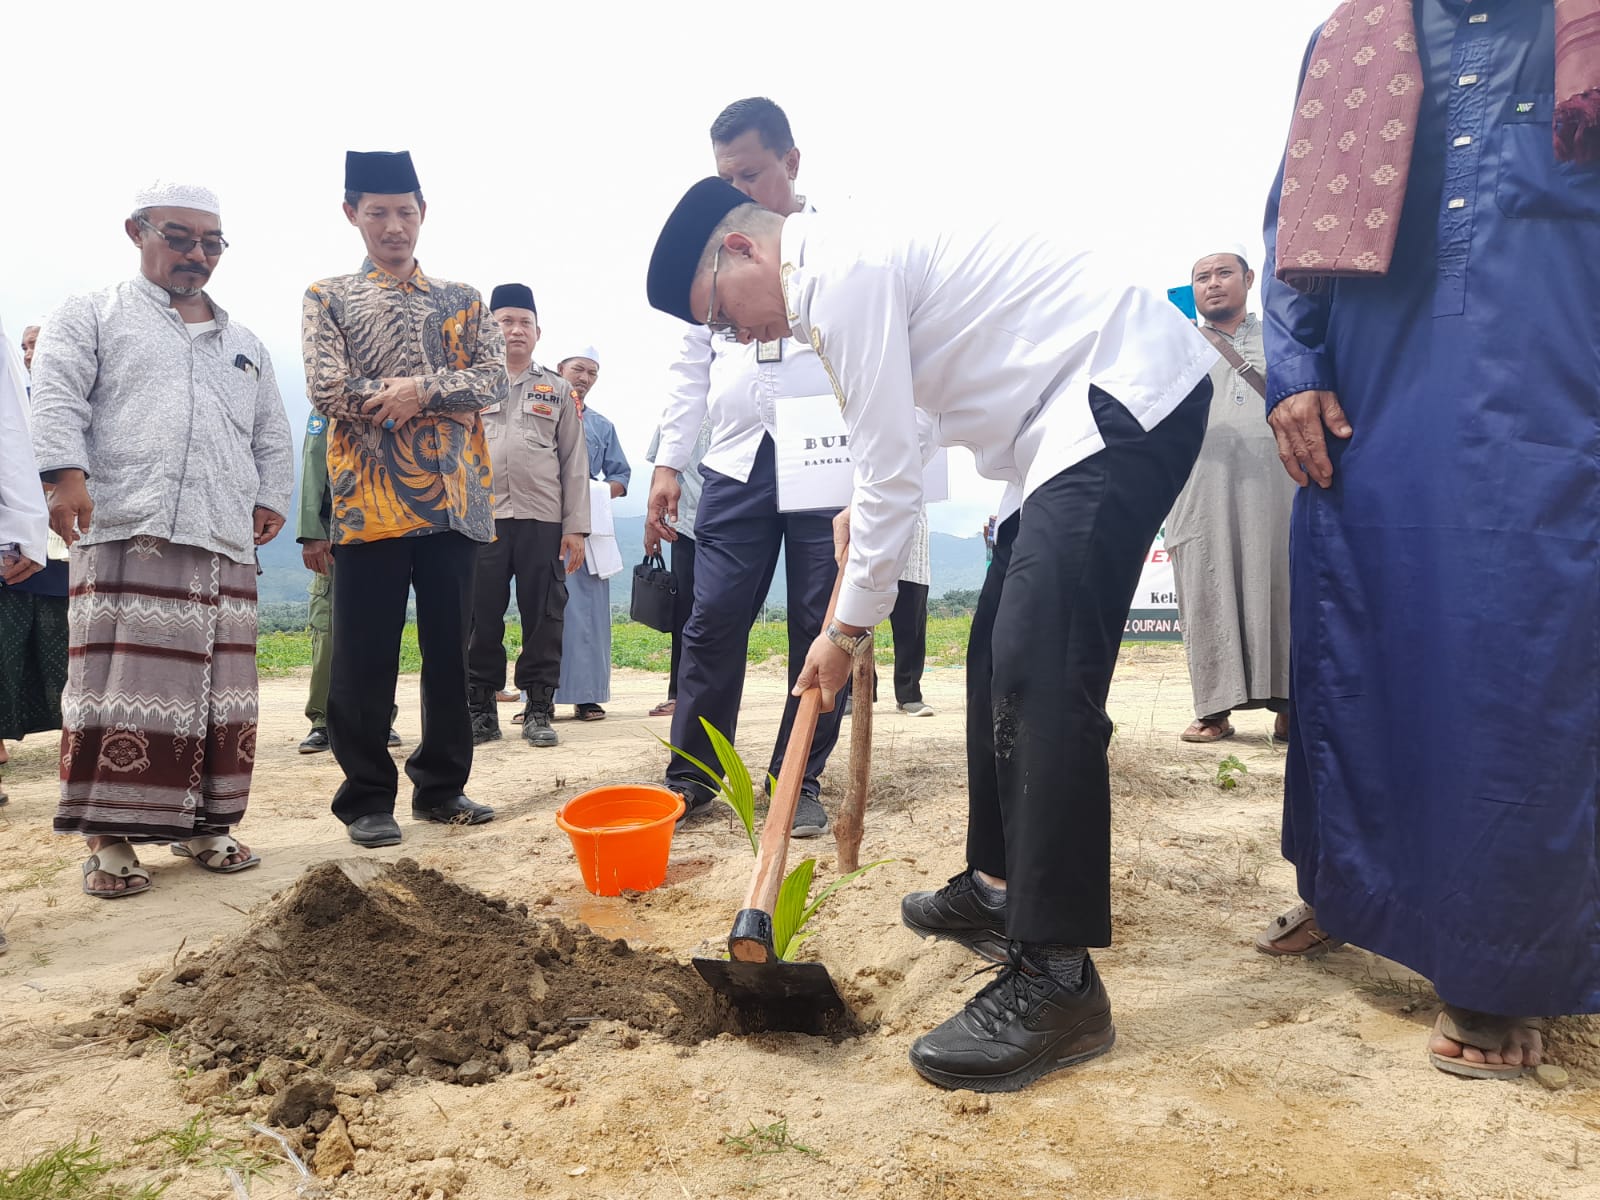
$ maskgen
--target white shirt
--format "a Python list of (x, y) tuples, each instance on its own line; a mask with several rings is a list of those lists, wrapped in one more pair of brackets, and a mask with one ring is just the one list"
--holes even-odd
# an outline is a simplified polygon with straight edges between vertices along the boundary
[(28, 420), (27, 382), (19, 354), (0, 326), (0, 545), (18, 542), (23, 556), (40, 565), (46, 564), (49, 527), (45, 497), (38, 472)]
[(850, 214), (791, 215), (782, 230), (782, 273), (793, 334), (813, 345), (832, 379), (847, 423), (856, 471), (849, 560), (836, 614), (842, 623), (871, 628), (890, 613), (922, 503), (923, 450), (918, 446), (918, 409), (929, 415), (936, 444), (968, 446), (982, 475), (1005, 482), (1009, 516), (1036, 487), (1104, 447), (1089, 405), (1089, 385), (1102, 387), (1148, 430), (1170, 414), (1208, 372), (1217, 354), (1164, 295), (1120, 281), (1094, 254), (1062, 248), (1039, 235), (993, 226), (945, 230), (907, 213), (877, 224)]
[(759, 344), (743, 345), (696, 325), (685, 334), (681, 354), (669, 371), (668, 400), (661, 421), (661, 441), (653, 463), (682, 472), (689, 467), (703, 422), (711, 422), (710, 442), (701, 463), (740, 482), (747, 482), (763, 437), (775, 433), (776, 403), (785, 398), (824, 395), (833, 392), (826, 373), (811, 347), (790, 337), (779, 342), (781, 361), (759, 362)]

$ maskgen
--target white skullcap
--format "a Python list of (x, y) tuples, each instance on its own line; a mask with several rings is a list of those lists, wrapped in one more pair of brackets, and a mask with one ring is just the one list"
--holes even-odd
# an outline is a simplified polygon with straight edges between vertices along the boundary
[(1251, 261), (1252, 257), (1241, 242), (1231, 242), (1221, 244), (1197, 256), (1193, 262), (1198, 263), (1201, 259), (1218, 254), (1227, 254), (1235, 256), (1241, 261), (1248, 265)]
[(134, 210), (162, 207), (188, 208), (220, 216), (220, 206), (216, 193), (210, 189), (196, 184), (159, 180), (137, 192), (134, 199)]
[(575, 348), (558, 360), (558, 364), (574, 358), (585, 358), (592, 361), (599, 367), (599, 357), (596, 348), (592, 346)]

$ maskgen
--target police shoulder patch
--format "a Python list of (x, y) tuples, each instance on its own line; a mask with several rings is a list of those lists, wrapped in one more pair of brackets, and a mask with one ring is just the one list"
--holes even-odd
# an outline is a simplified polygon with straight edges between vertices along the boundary
[(327, 418), (321, 414), (316, 412), (312, 412), (307, 423), (307, 433), (311, 435), (315, 435), (323, 433), (327, 426)]

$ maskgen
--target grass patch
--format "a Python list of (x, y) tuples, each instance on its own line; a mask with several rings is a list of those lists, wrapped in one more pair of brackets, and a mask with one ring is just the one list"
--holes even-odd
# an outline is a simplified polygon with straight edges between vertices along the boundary
[(219, 1171), (235, 1170), (247, 1185), (256, 1177), (269, 1175), (276, 1161), (248, 1150), (239, 1139), (225, 1137), (214, 1130), (208, 1116), (197, 1112), (181, 1127), (159, 1131), (138, 1141), (137, 1145), (158, 1145), (165, 1148), (164, 1160), (179, 1165), (195, 1165)]
[(125, 1164), (104, 1158), (98, 1136), (91, 1136), (86, 1144), (76, 1138), (70, 1143), (40, 1154), (16, 1168), (0, 1168), (0, 1200), (157, 1200), (167, 1188), (163, 1183), (145, 1183), (136, 1187), (111, 1181), (105, 1178)]
[[(612, 662), (616, 666), (665, 674), (670, 668), (670, 636), (630, 621), (612, 625)], [(262, 677), (282, 676), (311, 665), (311, 636), (307, 630), (264, 633), (258, 638), (257, 667)], [(927, 663), (931, 666), (964, 666), (971, 623), (970, 616), (930, 618), (927, 625)], [(754, 624), (746, 656), (749, 663), (761, 663), (788, 655), (788, 628), (782, 620)], [(415, 623), (408, 623), (403, 630), (399, 670), (403, 674), (419, 672), (421, 664)], [(887, 621), (878, 627), (875, 654), (879, 667), (891, 670), (894, 660), (892, 635)], [(510, 661), (521, 651), (520, 629), (514, 621), (508, 625), (507, 651)]]
[(787, 1121), (783, 1119), (764, 1126), (758, 1126), (751, 1121), (748, 1131), (741, 1135), (727, 1135), (723, 1140), (735, 1153), (755, 1157), (774, 1155), (792, 1152), (820, 1158), (819, 1152), (795, 1140), (788, 1130)]

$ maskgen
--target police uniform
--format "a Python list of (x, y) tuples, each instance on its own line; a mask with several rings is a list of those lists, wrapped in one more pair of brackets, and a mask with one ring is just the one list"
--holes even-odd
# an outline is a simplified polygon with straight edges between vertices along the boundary
[[(308, 591), (308, 620), (311, 636), (311, 677), (305, 712), (313, 733), (300, 745), (303, 754), (328, 749), (326, 726), (332, 655), (332, 622), (334, 563), (330, 556), (325, 574), (312, 571)], [(296, 540), (302, 545), (310, 541), (328, 541), (331, 511), (326, 454), (327, 418), (313, 411), (308, 421), (302, 450), (300, 503), (297, 514)], [(390, 745), (399, 745), (399, 738), (391, 728)], [(391, 726), (397, 716), (397, 706), (391, 711)]]
[(581, 419), (566, 380), (534, 362), (511, 381), (507, 399), (480, 411), (492, 463), (495, 540), (479, 551), (472, 632), (467, 660), (475, 723), (496, 722), (494, 694), (505, 682), (504, 616), (513, 579), (522, 627), (522, 648), (514, 669), (515, 686), (526, 693), (529, 707), (550, 712), (559, 677), (567, 584), (559, 547), (563, 536), (589, 534), (588, 453)]

